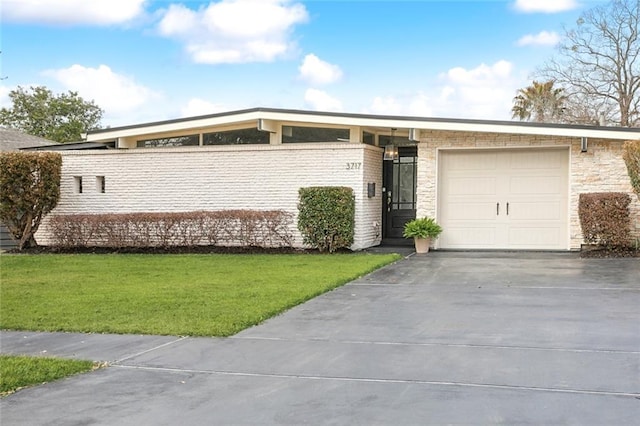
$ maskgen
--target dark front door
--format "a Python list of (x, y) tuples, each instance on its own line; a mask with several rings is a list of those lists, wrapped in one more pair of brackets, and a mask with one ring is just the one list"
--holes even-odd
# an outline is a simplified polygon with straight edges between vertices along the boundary
[(416, 185), (417, 147), (398, 147), (398, 158), (384, 161), (383, 176), (383, 242), (390, 244), (412, 244), (412, 241), (403, 238), (403, 229), (406, 222), (416, 217)]

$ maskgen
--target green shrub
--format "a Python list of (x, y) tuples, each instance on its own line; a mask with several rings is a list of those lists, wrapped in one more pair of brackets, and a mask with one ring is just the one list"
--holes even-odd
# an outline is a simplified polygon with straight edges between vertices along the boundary
[(629, 206), (632, 198), (626, 193), (586, 193), (579, 196), (579, 217), (584, 239), (587, 243), (602, 245), (608, 248), (626, 246), (630, 243), (630, 213)]
[(427, 217), (417, 218), (406, 223), (403, 230), (403, 236), (406, 238), (437, 238), (443, 231), (442, 227), (436, 223), (435, 219)]
[(623, 147), (623, 157), (626, 165), (633, 189), (640, 199), (640, 139), (635, 141), (627, 141)]
[(59, 153), (43, 152), (0, 152), (0, 221), (5, 224), (13, 238), (17, 241), (19, 250), (37, 245), (34, 236), (37, 231), (44, 216), (56, 207), (59, 199), (62, 158)]
[(355, 197), (352, 189), (348, 187), (308, 187), (299, 189), (299, 205), (298, 228), (302, 234), (304, 243), (318, 249), (322, 252), (327, 251), (331, 253), (341, 248), (347, 248), (353, 245), (355, 220)]

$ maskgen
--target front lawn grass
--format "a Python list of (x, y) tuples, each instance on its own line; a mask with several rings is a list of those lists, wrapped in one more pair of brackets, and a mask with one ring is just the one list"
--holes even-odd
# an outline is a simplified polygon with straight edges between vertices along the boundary
[(114, 254), (113, 255), (2, 255), (0, 259), (0, 325), (1, 329), (136, 334), (211, 336), (229, 336), (398, 259), (399, 255), (349, 254), (319, 255), (300, 254), (284, 255), (227, 255), (219, 254), (197, 255), (136, 255)]
[(92, 370), (97, 367), (92, 361), (73, 360), (54, 358), (33, 357), (6, 355), (0, 355), (0, 395), (4, 396), (14, 392), (22, 388), (53, 381), (72, 375)]

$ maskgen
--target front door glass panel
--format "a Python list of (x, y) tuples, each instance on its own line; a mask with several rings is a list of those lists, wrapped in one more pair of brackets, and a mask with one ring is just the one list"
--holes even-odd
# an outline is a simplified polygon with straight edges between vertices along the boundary
[(385, 193), (383, 217), (385, 226), (383, 234), (385, 238), (401, 239), (404, 224), (415, 217), (416, 213), (417, 150), (415, 147), (400, 147), (398, 151), (399, 155), (395, 160), (388, 160), (384, 162), (384, 181)]

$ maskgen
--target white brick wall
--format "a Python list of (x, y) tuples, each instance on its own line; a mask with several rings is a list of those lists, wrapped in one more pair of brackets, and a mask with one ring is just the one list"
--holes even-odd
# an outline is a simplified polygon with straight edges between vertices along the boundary
[[(262, 145), (193, 147), (92, 151), (62, 151), (63, 160), (60, 203), (52, 214), (155, 212), (174, 212), (204, 210), (243, 209), (269, 210), (280, 209), (292, 212), (296, 216), (292, 229), (295, 236), (295, 245), (302, 246), (302, 240), (296, 228), (297, 216), (298, 188), (309, 186), (347, 186), (354, 189), (356, 200), (356, 228), (353, 249), (358, 250), (379, 243), (371, 222), (380, 221), (381, 149), (361, 144), (293, 144), (289, 145)], [(45, 221), (37, 236), (41, 244), (51, 243)], [(96, 176), (105, 176), (106, 193), (100, 193), (96, 187)], [(368, 199), (366, 182), (376, 182), (376, 198)], [(75, 176), (83, 176), (83, 193), (75, 193)]]
[(578, 198), (580, 193), (599, 192), (625, 192), (631, 195), (632, 236), (640, 239), (640, 203), (637, 196), (633, 193), (622, 155), (622, 141), (588, 139), (588, 152), (584, 153), (580, 152), (580, 138), (461, 132), (439, 131), (422, 131), (419, 145), (417, 211), (418, 216), (436, 216), (437, 208), (437, 150), (444, 148), (484, 149), (491, 148), (526, 147), (570, 147), (570, 174), (569, 178), (570, 196), (569, 205), (570, 249), (580, 249), (583, 239), (578, 214)]
[[(367, 147), (363, 153), (363, 169), (362, 208), (356, 214), (356, 236), (362, 238), (361, 244), (365, 247), (374, 246), (380, 244), (382, 236), (382, 176), (383, 170), (382, 149)], [(370, 198), (368, 196), (367, 183), (375, 183), (375, 196)]]

